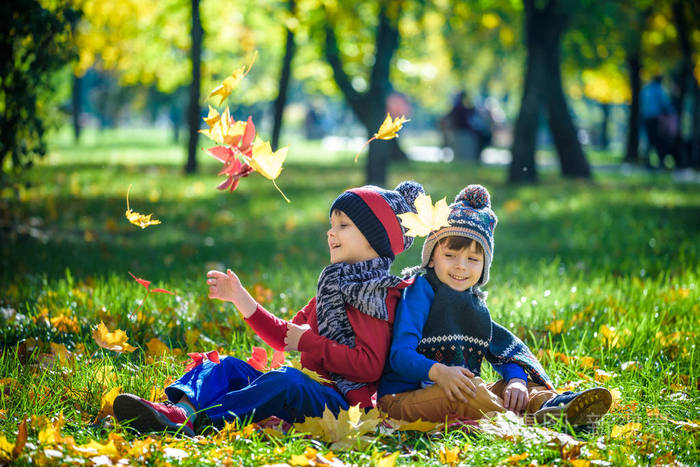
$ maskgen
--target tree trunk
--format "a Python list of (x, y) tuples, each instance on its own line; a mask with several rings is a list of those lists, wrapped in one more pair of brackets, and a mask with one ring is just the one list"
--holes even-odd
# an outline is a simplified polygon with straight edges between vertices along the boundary
[(628, 117), (628, 122), (626, 148), (624, 161), (628, 163), (635, 164), (639, 162), (639, 139), (640, 117), (641, 69), (639, 51), (635, 51), (627, 55), (627, 63), (631, 92), (631, 100)]
[(80, 123), (81, 103), (81, 90), (82, 78), (74, 74), (73, 76), (72, 91), (72, 124), (75, 144), (79, 144), (81, 129)]
[(204, 32), (201, 25), (199, 8), (200, 0), (191, 0), (192, 17), (191, 34), (191, 43), (192, 82), (190, 88), (189, 104), (187, 113), (187, 117), (189, 136), (187, 162), (185, 168), (186, 173), (191, 174), (197, 172), (197, 146), (200, 124), (200, 106), (199, 102), (200, 98), (201, 76), (201, 52), (203, 36)]
[(682, 64), (680, 72), (677, 110), (679, 126), (672, 145), (677, 167), (683, 167), (688, 159), (686, 152), (682, 130), (683, 126), (684, 103), (687, 92), (689, 79), (694, 79), (692, 72), (692, 48), (690, 43), (687, 19), (685, 15), (683, 2), (675, 1), (672, 7), (675, 28), (677, 32), (679, 44), (682, 54)]
[(601, 110), (603, 115), (600, 125), (600, 138), (599, 145), (600, 149), (607, 150), (609, 146), (609, 130), (608, 132), (610, 117), (611, 107), (609, 103), (600, 103)]
[(573, 122), (565, 97), (561, 76), (561, 55), (560, 51), (561, 37), (564, 27), (563, 25), (567, 19), (564, 15), (553, 14), (549, 19), (561, 27), (549, 26), (552, 31), (551, 41), (548, 45), (547, 64), (549, 79), (547, 97), (547, 109), (549, 126), (560, 163), (562, 176), (566, 177), (585, 178), (591, 178), (591, 170), (577, 135), (577, 130)]
[(562, 175), (566, 177), (590, 177), (590, 168), (577, 137), (577, 133), (567, 106), (561, 79), (560, 46), (561, 38), (568, 20), (568, 15), (556, 0), (550, 0), (538, 8), (535, 4), (535, 0), (523, 0), (525, 15), (525, 23), (527, 54), (525, 84), (511, 150), (512, 160), (509, 170), (508, 182), (537, 182), (535, 159), (536, 138), (540, 112), (543, 107), (547, 112), (549, 126), (560, 162)]
[[(279, 137), (281, 132), (284, 110), (287, 99), (287, 95), (291, 73), (291, 65), (295, 50), (295, 43), (294, 32), (290, 29), (286, 27), (286, 34), (285, 53), (279, 79), (279, 92), (274, 104), (274, 115), (271, 145), (273, 150), (277, 150), (279, 142)], [(289, 0), (288, 7), (290, 14), (294, 17), (296, 8), (296, 0)]]
[(512, 159), (509, 169), (508, 182), (513, 183), (521, 182), (532, 183), (537, 181), (537, 170), (535, 162), (536, 139), (542, 105), (545, 100), (547, 78), (546, 73), (546, 52), (543, 46), (544, 39), (542, 36), (548, 25), (539, 23), (541, 20), (530, 0), (523, 3), (525, 7), (525, 22), (527, 54), (525, 68), (525, 76), (520, 108), (515, 127), (513, 141), (511, 148)]
[[(333, 71), (334, 79), (355, 115), (365, 128), (370, 138), (377, 131), (385, 116), (385, 104), (391, 88), (389, 78), (390, 64), (399, 43), (398, 19), (401, 13), (402, 1), (381, 2), (378, 25), (375, 40), (375, 59), (370, 74), (368, 91), (360, 93), (354, 89), (348, 76), (344, 70), (332, 21), (326, 12), (326, 38), (324, 54)], [(367, 183), (383, 186), (386, 182), (389, 162), (398, 147), (398, 141), (375, 141), (370, 144), (366, 171)]]

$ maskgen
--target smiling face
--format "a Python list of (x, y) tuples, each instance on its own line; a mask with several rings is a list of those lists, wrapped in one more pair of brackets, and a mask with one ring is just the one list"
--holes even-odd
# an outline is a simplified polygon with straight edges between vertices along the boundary
[(327, 237), (330, 253), (330, 262), (334, 264), (342, 262), (352, 264), (364, 261), (378, 257), (378, 255), (361, 232), (348, 216), (342, 211), (335, 209), (331, 214), (330, 222), (331, 226), (327, 233)]
[(455, 248), (450, 245), (450, 242), (440, 241), (434, 248), (431, 259), (427, 266), (433, 267), (439, 280), (454, 290), (460, 292), (465, 291), (476, 284), (481, 277), (484, 265), (484, 254), (478, 242), (472, 240), (471, 243), (465, 246)]

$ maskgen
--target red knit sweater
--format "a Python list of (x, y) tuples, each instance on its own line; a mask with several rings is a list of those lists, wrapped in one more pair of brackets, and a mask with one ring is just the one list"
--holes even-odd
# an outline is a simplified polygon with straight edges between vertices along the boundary
[[(400, 289), (406, 285), (402, 284), (397, 288), (390, 288), (386, 298), (389, 320), (385, 321), (371, 317), (346, 304), (346, 309), (349, 321), (355, 333), (355, 346), (351, 348), (319, 335), (316, 311), (316, 296), (293, 317), (292, 322), (298, 325), (308, 324), (311, 328), (301, 336), (299, 346), (301, 366), (317, 373), (325, 378), (330, 379), (330, 372), (338, 374), (352, 381), (366, 383), (362, 388), (347, 392), (346, 399), (351, 406), (360, 403), (360, 407), (373, 407), (379, 379), (382, 375), (391, 342), (391, 329), (394, 321), (395, 311), (401, 295)], [(283, 350), (287, 328), (286, 321), (275, 316), (258, 304), (256, 311), (246, 321), (257, 334), (269, 345), (277, 350)], [(337, 389), (335, 385), (328, 385)]]

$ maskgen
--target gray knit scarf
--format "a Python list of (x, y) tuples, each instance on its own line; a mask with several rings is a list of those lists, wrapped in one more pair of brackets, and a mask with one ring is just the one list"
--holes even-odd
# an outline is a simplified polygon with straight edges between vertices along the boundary
[[(323, 270), (319, 278), (317, 290), (317, 320), (320, 335), (352, 348), (355, 344), (355, 334), (350, 324), (345, 307), (349, 304), (368, 316), (386, 321), (389, 319), (386, 300), (389, 288), (398, 286), (403, 281), (398, 277), (390, 274), (389, 270), (392, 262), (389, 258), (378, 257), (367, 261), (352, 264), (340, 263), (332, 264)], [(332, 380), (345, 396), (349, 390), (361, 388), (367, 384), (350, 381), (337, 374), (331, 374)]]

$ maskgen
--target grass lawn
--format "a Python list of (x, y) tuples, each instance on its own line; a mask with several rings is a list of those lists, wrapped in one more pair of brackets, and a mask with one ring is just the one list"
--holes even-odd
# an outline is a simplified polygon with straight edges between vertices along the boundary
[[(279, 316), (289, 317), (314, 294), (318, 275), (329, 259), (325, 240), (330, 202), (344, 189), (364, 183), (364, 164), (352, 164), (352, 153), (325, 154), (318, 143), (295, 141), (278, 184), (292, 202), (287, 204), (267, 179), (253, 173), (233, 194), (217, 191), (219, 163), (201, 152), (199, 175), (183, 176), (184, 151), (168, 141), (168, 134), (150, 130), (120, 131), (89, 134), (78, 148), (58, 134), (50, 155), (25, 175), (29, 185), (9, 207), (20, 223), (13, 231), (3, 227), (0, 263), (0, 464), (9, 459), (23, 420), (27, 420), (27, 442), (15, 461), (20, 464), (115, 463), (124, 458), (130, 464), (301, 464), (320, 454), (341, 463), (364, 465), (465, 464), (579, 465), (700, 463), (700, 369), (697, 346), (700, 311), (700, 186), (675, 184), (668, 175), (596, 173), (594, 183), (562, 181), (556, 172), (544, 171), (538, 186), (507, 186), (503, 168), (459, 164), (410, 163), (391, 166), (389, 186), (408, 178), (421, 182), (435, 201), (446, 195), (449, 201), (468, 183), (481, 183), (489, 189), (498, 219), (488, 301), (492, 317), (522, 338), (538, 356), (559, 389), (583, 389), (602, 384), (615, 394), (613, 410), (601, 420), (595, 433), (578, 433), (572, 443), (522, 427), (467, 434), (463, 429), (429, 434), (420, 431), (373, 428), (349, 443), (332, 445), (294, 430), (285, 434), (255, 425), (231, 427), (215, 437), (191, 440), (158, 435), (140, 439), (106, 419), (94, 422), (112, 390), (130, 392), (152, 399), (162, 398), (162, 388), (182, 373), (188, 352), (218, 351), (246, 359), (254, 346), (266, 346), (249, 330), (233, 308), (206, 298), (205, 271), (232, 267), (257, 299)], [(121, 354), (98, 347), (91, 334), (102, 320), (110, 330), (123, 329), (137, 351)], [(130, 208), (159, 218), (163, 223), (142, 230), (125, 220), (125, 193), (131, 183)], [(145, 290), (128, 275), (128, 271), (176, 294), (151, 294), (141, 306)], [(421, 241), (395, 261), (394, 272), (419, 261)]]

